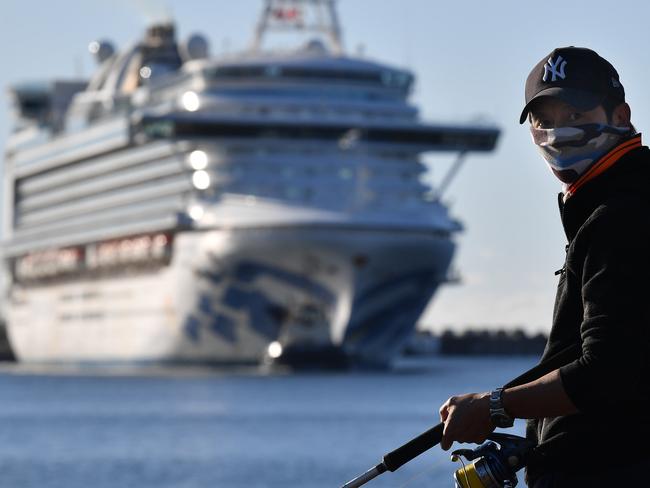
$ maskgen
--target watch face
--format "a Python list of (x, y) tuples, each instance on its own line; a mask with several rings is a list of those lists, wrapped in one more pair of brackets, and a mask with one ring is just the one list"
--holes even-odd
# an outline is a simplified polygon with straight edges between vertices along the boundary
[(511, 427), (514, 423), (514, 419), (505, 412), (502, 402), (502, 397), (503, 389), (499, 388), (491, 392), (490, 397), (490, 416), (493, 423), (496, 427)]

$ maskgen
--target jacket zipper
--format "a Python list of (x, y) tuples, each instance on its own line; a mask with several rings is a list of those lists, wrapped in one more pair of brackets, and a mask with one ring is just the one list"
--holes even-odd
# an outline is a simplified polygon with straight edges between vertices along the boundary
[[(566, 259), (565, 257), (565, 262), (562, 267), (562, 268), (554, 272), (554, 274), (555, 276), (562, 275), (565, 273), (566, 273)], [(568, 243), (566, 246), (565, 244), (565, 254), (568, 253), (569, 245)]]

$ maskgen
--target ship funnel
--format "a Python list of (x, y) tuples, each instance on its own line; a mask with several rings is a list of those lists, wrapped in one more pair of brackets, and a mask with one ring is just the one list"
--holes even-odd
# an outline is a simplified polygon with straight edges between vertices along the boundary
[(164, 46), (175, 45), (175, 28), (173, 23), (169, 22), (154, 24), (148, 27), (145, 35), (144, 44), (152, 48), (159, 48)]
[(142, 79), (142, 81), (154, 78), (179, 69), (183, 61), (181, 58), (180, 50), (175, 38), (175, 27), (173, 22), (164, 22), (166, 23), (153, 24), (149, 26), (143, 39), (139, 46), (141, 61), (141, 65), (139, 75)]

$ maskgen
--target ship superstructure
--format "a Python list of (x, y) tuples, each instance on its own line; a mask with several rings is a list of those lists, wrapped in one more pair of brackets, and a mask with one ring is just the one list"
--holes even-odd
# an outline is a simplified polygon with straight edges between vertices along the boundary
[[(446, 281), (459, 224), (423, 178), (426, 168), (419, 158), (426, 151), (472, 152), (493, 150), (498, 136), (497, 128), (424, 124), (408, 100), (415, 78), (410, 72), (344, 54), (333, 0), (268, 0), (251, 50), (236, 56), (210, 58), (205, 40), (197, 35), (178, 46), (172, 24), (151, 25), (142, 41), (118, 53), (105, 41), (90, 45), (101, 65), (89, 81), (51, 81), (42, 85), (24, 84), (13, 88), (18, 123), (5, 149), (4, 256), (11, 273), (7, 314), (9, 336), (18, 358), (28, 361), (122, 362), (139, 361), (259, 362), (266, 354), (307, 359), (329, 353), (364, 363), (386, 364), (399, 349), (438, 286)], [(269, 52), (262, 49), (263, 34), (271, 27), (323, 31), (330, 45), (315, 40), (291, 52)], [(321, 13), (313, 25), (306, 13)]]

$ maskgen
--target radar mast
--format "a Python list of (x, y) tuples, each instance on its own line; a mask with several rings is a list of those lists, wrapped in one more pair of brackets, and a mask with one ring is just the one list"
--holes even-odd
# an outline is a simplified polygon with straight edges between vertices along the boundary
[(265, 0), (260, 20), (257, 25), (253, 42), (251, 48), (254, 52), (260, 51), (264, 36), (269, 31), (289, 31), (316, 32), (325, 35), (328, 39), (334, 54), (339, 55), (343, 54), (343, 46), (341, 30), (335, 5), (336, 0)]

